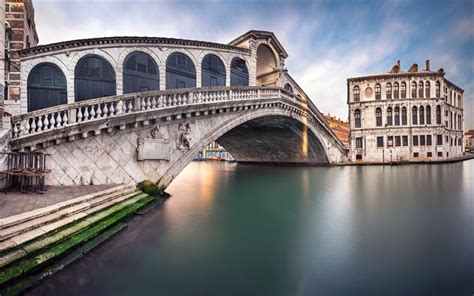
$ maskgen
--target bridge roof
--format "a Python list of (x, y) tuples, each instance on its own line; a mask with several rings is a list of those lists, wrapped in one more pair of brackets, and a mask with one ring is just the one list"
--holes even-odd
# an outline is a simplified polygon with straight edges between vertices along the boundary
[(230, 45), (234, 45), (239, 44), (243, 41), (247, 40), (249, 38), (253, 37), (259, 39), (266, 39), (270, 38), (272, 40), (273, 44), (275, 47), (284, 58), (288, 58), (288, 54), (274, 33), (269, 31), (255, 30), (251, 30), (246, 33), (236, 38), (230, 42), (229, 43)]
[(129, 44), (144, 44), (151, 45), (149, 44), (164, 45), (184, 45), (200, 47), (223, 49), (227, 50), (243, 52), (244, 53), (248, 53), (248, 49), (226, 44), (193, 40), (158, 37), (150, 37), (142, 36), (144, 37), (134, 36), (120, 36), (118, 37), (106, 37), (96, 38), (80, 39), (60, 42), (36, 46), (20, 50), (19, 53), (21, 57), (26, 57), (47, 52), (52, 52), (67, 49), (78, 48), (86, 46), (103, 45), (111, 45), (118, 44), (116, 45)]

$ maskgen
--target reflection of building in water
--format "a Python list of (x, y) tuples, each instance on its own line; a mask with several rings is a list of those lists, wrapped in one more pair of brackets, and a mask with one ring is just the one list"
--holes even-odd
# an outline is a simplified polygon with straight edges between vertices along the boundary
[(224, 148), (215, 142), (211, 142), (202, 152), (201, 151), (197, 157), (197, 160), (234, 160), (234, 159), (230, 153), (225, 150), (225, 148)]

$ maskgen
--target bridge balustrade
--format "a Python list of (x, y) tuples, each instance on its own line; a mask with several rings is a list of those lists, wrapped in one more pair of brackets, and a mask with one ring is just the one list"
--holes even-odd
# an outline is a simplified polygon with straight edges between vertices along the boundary
[(298, 102), (303, 103), (300, 98), (280, 88), (275, 87), (271, 88), (267, 87), (233, 87), (229, 88), (222, 88), (180, 89), (146, 92), (107, 97), (78, 102), (39, 110), (12, 117), (13, 135), (13, 139), (26, 137), (32, 135), (76, 124), (120, 116), (132, 113), (195, 104), (210, 104), (218, 102), (227, 101), (276, 98), (282, 97), (294, 102)]

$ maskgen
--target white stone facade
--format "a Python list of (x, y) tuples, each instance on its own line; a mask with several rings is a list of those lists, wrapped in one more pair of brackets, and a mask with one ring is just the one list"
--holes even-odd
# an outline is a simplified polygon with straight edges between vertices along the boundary
[(391, 72), (361, 77), (349, 78), (347, 83), (350, 127), (350, 160), (354, 162), (371, 163), (381, 163), (442, 160), (458, 157), (463, 155), (462, 143), (464, 119), (463, 114), (463, 90), (445, 78), (445, 71), (441, 69), (435, 72), (429, 69), (429, 60), (424, 71), (419, 71), (416, 64), (411, 67), (409, 71), (400, 71), (399, 65), (395, 65)]

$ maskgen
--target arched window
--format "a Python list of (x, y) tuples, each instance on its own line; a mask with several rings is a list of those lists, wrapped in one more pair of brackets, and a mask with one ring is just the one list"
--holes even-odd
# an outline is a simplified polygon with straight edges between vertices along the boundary
[(380, 108), (376, 108), (376, 126), (382, 126), (382, 109)]
[(354, 86), (353, 91), (354, 102), (355, 101), (357, 102), (360, 101), (360, 90), (359, 86)]
[(441, 107), (439, 104), (436, 108), (436, 123), (437, 125), (441, 125)]
[(412, 98), (416, 98), (417, 92), (417, 85), (415, 81), (414, 80), (411, 84), (411, 96)]
[(424, 90), (423, 84), (424, 85), (422, 81), (419, 82), (418, 96), (419, 98), (423, 98), (424, 94), (423, 92)]
[(401, 98), (404, 99), (406, 98), (406, 84), (407, 83), (403, 82), (401, 84)]
[(436, 88), (435, 90), (436, 94), (436, 98), (440, 98), (440, 83), (438, 80), (436, 83)]
[(191, 59), (185, 54), (180, 52), (174, 52), (167, 58), (166, 65), (166, 89), (192, 88), (196, 87), (196, 71), (195, 66)]
[(399, 97), (399, 86), (398, 82), (395, 82), (394, 85), (394, 99), (398, 99)]
[(387, 109), (387, 126), (392, 126), (393, 124), (393, 118), (392, 109), (393, 108), (389, 107)]
[(27, 84), (27, 108), (28, 112), (36, 110), (50, 107), (67, 103), (67, 85), (65, 76), (59, 67), (51, 63), (42, 63), (35, 66), (28, 75)]
[(240, 58), (236, 57), (232, 60), (231, 65), (231, 86), (248, 86), (249, 84), (249, 75), (245, 60), (244, 60)]
[(87, 55), (79, 60), (75, 68), (75, 100), (79, 101), (108, 96), (112, 96), (116, 94), (116, 82), (115, 73), (110, 63), (103, 58), (97, 55)]
[(216, 55), (212, 54), (207, 54), (202, 61), (202, 87), (212, 87), (225, 86), (226, 82), (226, 70), (224, 64), (220, 58)]
[(427, 81), (425, 83), (425, 96), (426, 98), (430, 98), (431, 97), (430, 90), (430, 83), (431, 82)]
[(287, 82), (284, 86), (284, 89), (291, 93), (293, 93), (293, 89), (291, 85), (288, 83)]
[(391, 83), (387, 83), (386, 86), (386, 98), (388, 99), (392, 99), (392, 87)]
[(375, 99), (377, 100), (381, 100), (381, 88), (380, 84), (376, 84), (375, 87)]
[(124, 67), (123, 78), (123, 94), (155, 90), (159, 90), (159, 74), (158, 67), (152, 57), (143, 52), (133, 52), (125, 58), (123, 69)]
[(415, 106), (413, 106), (412, 111), (412, 125), (417, 125), (418, 123), (416, 122), (418, 122), (417, 118), (418, 120), (417, 111), (417, 107)]
[(420, 125), (424, 125), (424, 107), (422, 106), (420, 106), (419, 111), (419, 123)]
[(400, 111), (399, 107), (395, 107), (394, 110), (394, 124), (395, 126), (399, 126), (400, 124)]
[(407, 125), (407, 111), (406, 107), (402, 107), (402, 125)]
[(431, 108), (428, 104), (428, 106), (426, 106), (426, 124), (431, 125)]
[(361, 126), (361, 111), (358, 109), (356, 109), (354, 113), (355, 124), (355, 128), (360, 128)]

